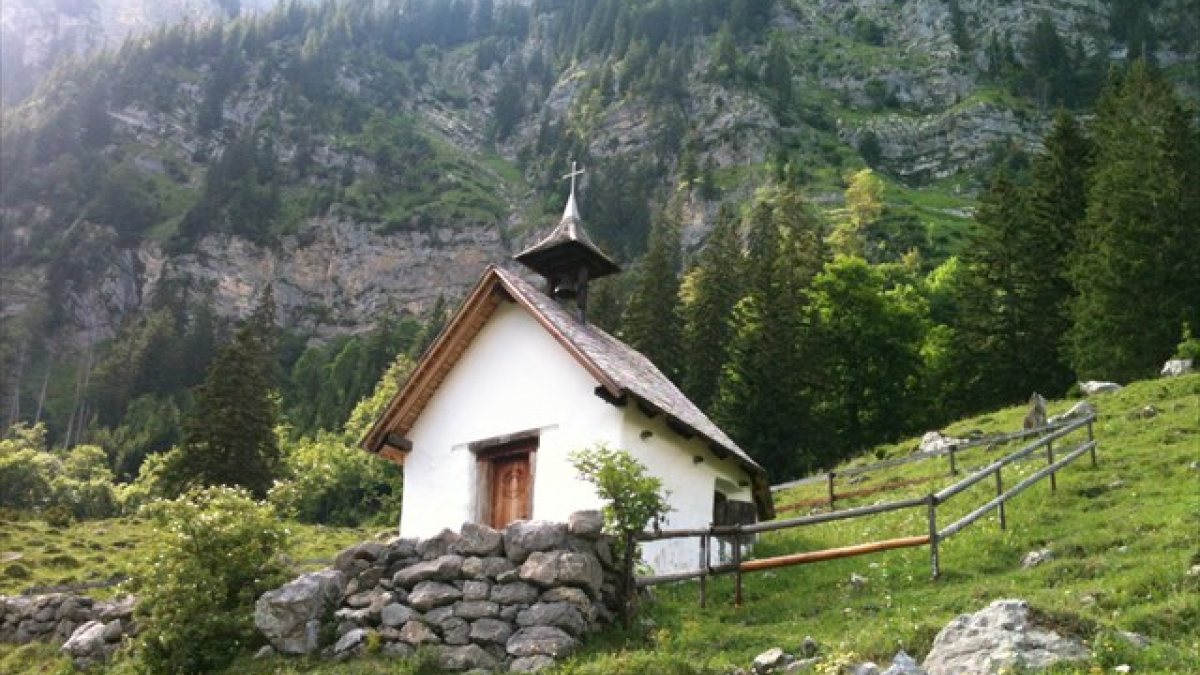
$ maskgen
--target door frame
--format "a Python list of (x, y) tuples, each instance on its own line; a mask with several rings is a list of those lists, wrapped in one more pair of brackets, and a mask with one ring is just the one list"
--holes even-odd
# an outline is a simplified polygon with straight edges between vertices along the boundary
[(468, 448), (476, 457), (476, 522), (490, 527), (492, 518), (491, 507), (495, 460), (515, 458), (525, 456), (528, 469), (528, 504), (531, 517), (535, 499), (536, 469), (536, 455), (539, 445), (539, 434), (537, 430), (531, 430), (505, 435), (470, 443)]

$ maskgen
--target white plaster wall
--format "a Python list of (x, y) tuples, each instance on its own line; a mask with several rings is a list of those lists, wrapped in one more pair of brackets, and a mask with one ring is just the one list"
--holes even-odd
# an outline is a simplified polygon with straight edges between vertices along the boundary
[[(405, 479), (400, 535), (407, 537), (429, 537), (446, 528), (457, 530), (464, 522), (475, 521), (479, 512), (476, 457), (468, 449), (469, 443), (532, 429), (540, 430), (538, 450), (534, 455), (533, 519), (564, 521), (575, 510), (601, 508), (593, 486), (578, 479), (566, 456), (572, 451), (602, 443), (629, 451), (664, 481), (673, 510), (663, 527), (704, 527), (710, 523), (717, 479), (727, 488), (749, 479), (743, 470), (730, 459), (719, 460), (700, 439), (685, 439), (667, 427), (663, 417), (648, 418), (631, 403), (621, 408), (608, 404), (594, 394), (597, 381), (523, 308), (507, 302), (500, 305), (451, 370), (408, 434), (414, 446), (404, 465)], [(643, 558), (658, 574), (697, 568), (699, 563), (696, 538), (647, 543)], [(729, 499), (753, 501), (749, 486), (725, 491)], [(642, 431), (652, 432), (643, 440)], [(704, 459), (694, 464), (695, 455)]]
[[(686, 439), (669, 428), (662, 414), (650, 419), (632, 404), (624, 409), (621, 447), (627, 450), (663, 481), (672, 510), (662, 528), (671, 529), (707, 527), (711, 522), (715, 489), (720, 478), (723, 487), (736, 486), (734, 490), (722, 489), (730, 500), (753, 502), (748, 474), (732, 459), (718, 459), (700, 438)], [(700, 563), (698, 537), (650, 542), (643, 545), (643, 560), (658, 573), (665, 573), (697, 569)]]
[(465, 522), (475, 520), (478, 514), (476, 457), (466, 448), (472, 442), (532, 429), (540, 429), (539, 448), (534, 455), (533, 518), (563, 521), (575, 510), (599, 508), (600, 502), (591, 486), (578, 480), (566, 457), (569, 452), (603, 441), (614, 447), (619, 445), (623, 410), (606, 403), (593, 393), (598, 383), (530, 314), (512, 302), (501, 304), (460, 358), (408, 433), (414, 447), (404, 463), (405, 481), (400, 533), (406, 537), (428, 537), (445, 528), (457, 529)]

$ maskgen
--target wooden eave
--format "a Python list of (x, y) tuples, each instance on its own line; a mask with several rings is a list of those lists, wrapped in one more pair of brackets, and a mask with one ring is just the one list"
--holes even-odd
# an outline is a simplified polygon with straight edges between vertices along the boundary
[(490, 266), (439, 335), (421, 357), (407, 381), (389, 403), (386, 409), (360, 442), (360, 447), (374, 454), (390, 457), (396, 453), (381, 453), (386, 436), (390, 433), (406, 436), (418, 417), (459, 359), (502, 301), (515, 302), (525, 308), (600, 384), (614, 398), (621, 396), (621, 388), (556, 328), (516, 290), (509, 287), (494, 266)]

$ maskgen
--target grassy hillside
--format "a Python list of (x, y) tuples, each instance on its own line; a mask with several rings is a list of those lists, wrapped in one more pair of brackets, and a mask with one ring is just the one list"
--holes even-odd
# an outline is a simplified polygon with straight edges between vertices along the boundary
[[(710, 584), (709, 609), (699, 610), (695, 583), (660, 588), (634, 630), (616, 630), (590, 641), (588, 650), (560, 667), (558, 672), (574, 674), (667, 673), (719, 673), (747, 665), (756, 654), (776, 645), (795, 652), (806, 634), (814, 637), (832, 659), (888, 661), (899, 648), (923, 658), (938, 630), (959, 613), (974, 611), (999, 598), (1025, 598), (1061, 631), (1082, 636), (1098, 655), (1095, 661), (1060, 669), (1054, 672), (1102, 672), (1124, 663), (1137, 672), (1200, 672), (1200, 576), (1187, 575), (1200, 556), (1200, 374), (1181, 378), (1134, 383), (1119, 393), (1092, 398), (1098, 410), (1099, 467), (1092, 470), (1085, 457), (1060, 472), (1056, 494), (1043, 481), (1009, 503), (1007, 531), (1001, 531), (994, 514), (942, 545), (942, 578), (930, 581), (928, 548), (911, 549), (746, 575), (744, 608), (732, 608), (732, 578), (723, 577)], [(755, 553), (762, 557), (926, 532), (924, 511), (911, 511), (766, 535)], [(860, 499), (839, 500), (839, 508), (927, 493), (951, 482), (944, 458), (888, 470), (842, 490), (867, 488), (900, 478), (913, 485)], [(328, 673), (437, 672), (434, 668), (369, 659), (343, 664), (301, 660), (250, 661), (247, 657), (229, 671), (241, 673)], [(66, 664), (49, 647), (0, 647), (0, 672), (19, 671), (38, 665), (47, 673)], [(949, 434), (994, 433), (1019, 429), (1024, 408), (1015, 407), (958, 422), (947, 429)], [(986, 480), (938, 511), (943, 523), (991, 497), (994, 486)], [(960, 468), (975, 468), (1016, 447), (966, 451), (960, 458)], [(779, 505), (823, 497), (824, 484), (793, 489), (777, 496)], [(869, 452), (858, 463), (911, 453), (917, 442), (909, 441)], [(1053, 550), (1053, 559), (1028, 571), (1019, 565), (1023, 554), (1044, 547)], [(1139, 652), (1116, 636), (1121, 629), (1150, 636), (1153, 645)], [(1009, 486), (1044, 463), (1035, 458), (1004, 472)], [(306, 538), (330, 537), (328, 548), (310, 548), (314, 555), (330, 555), (346, 540), (327, 531)], [(10, 549), (22, 529), (6, 524), (0, 548)], [(84, 530), (58, 532), (59, 541), (82, 540)], [(869, 579), (860, 591), (848, 583), (852, 572)], [(1067, 409), (1074, 401), (1051, 402), (1051, 415)], [(147, 535), (133, 529), (121, 536), (132, 541)], [(51, 558), (38, 558), (38, 569), (52, 565)]]

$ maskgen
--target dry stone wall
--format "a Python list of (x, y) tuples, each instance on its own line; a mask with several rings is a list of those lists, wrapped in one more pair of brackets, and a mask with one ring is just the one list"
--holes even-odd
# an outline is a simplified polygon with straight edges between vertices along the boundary
[(321, 653), (329, 658), (344, 659), (369, 651), (405, 658), (424, 645), (436, 649), (442, 669), (534, 672), (577, 650), (584, 636), (611, 622), (617, 605), (619, 574), (608, 537), (601, 534), (602, 518), (596, 511), (574, 513), (567, 522), (517, 521), (501, 531), (473, 523), (464, 524), (460, 532), (445, 530), (429, 540), (395, 539), (387, 543), (365, 541), (341, 552), (330, 569), (303, 575), (282, 587), (266, 593), (256, 602), (255, 623), (277, 652), (285, 654)]
[(111, 601), (96, 601), (89, 597), (72, 594), (56, 593), (36, 596), (0, 596), (0, 642), (23, 644), (34, 642), (62, 643), (62, 651), (72, 657), (77, 667), (86, 668), (95, 663), (107, 660), (120, 645), (124, 637), (136, 635), (137, 627), (133, 619), (136, 597), (130, 596)]

